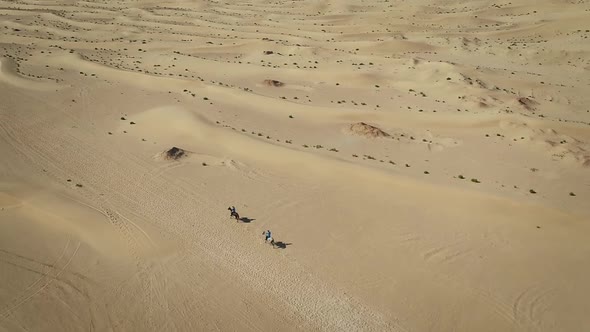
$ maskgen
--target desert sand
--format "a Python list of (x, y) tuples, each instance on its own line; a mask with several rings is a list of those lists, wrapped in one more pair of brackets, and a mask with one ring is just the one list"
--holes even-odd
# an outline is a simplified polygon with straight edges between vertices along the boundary
[[(392, 0), (242, 1), (66, 1), (0, 0), (0, 331), (590, 331), (590, 3), (586, 1), (396, 1)], [(270, 228), (277, 246), (266, 244), (261, 233)], [(243, 219), (230, 220), (228, 207), (234, 204)]]

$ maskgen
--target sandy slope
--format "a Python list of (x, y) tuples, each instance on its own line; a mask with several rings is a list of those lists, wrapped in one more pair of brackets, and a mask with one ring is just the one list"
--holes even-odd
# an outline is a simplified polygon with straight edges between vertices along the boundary
[[(207, 2), (203, 1), (0, 1), (0, 331), (279, 331), (589, 331), (590, 285), (590, 107), (590, 5), (584, 2), (380, 1)], [(185, 157), (175, 161), (162, 158), (162, 152), (174, 146), (187, 150)], [(280, 245), (276, 250), (263, 243), (260, 233), (270, 228)], [(244, 219), (240, 224), (228, 219), (227, 205), (235, 205)]]

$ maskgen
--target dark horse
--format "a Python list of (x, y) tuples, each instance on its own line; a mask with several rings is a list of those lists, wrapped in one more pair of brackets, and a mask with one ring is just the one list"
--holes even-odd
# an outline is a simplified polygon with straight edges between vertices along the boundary
[(237, 212), (233, 212), (232, 207), (228, 207), (228, 210), (231, 211), (230, 214), (230, 218), (235, 217), (236, 221), (240, 220), (240, 217), (238, 213)]

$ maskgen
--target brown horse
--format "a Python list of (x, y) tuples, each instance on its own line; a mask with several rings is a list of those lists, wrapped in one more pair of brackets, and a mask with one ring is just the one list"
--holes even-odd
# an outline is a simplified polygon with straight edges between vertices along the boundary
[(235, 217), (236, 221), (240, 220), (240, 217), (238, 213), (232, 211), (232, 207), (228, 207), (228, 210), (231, 211), (230, 214), (230, 218)]

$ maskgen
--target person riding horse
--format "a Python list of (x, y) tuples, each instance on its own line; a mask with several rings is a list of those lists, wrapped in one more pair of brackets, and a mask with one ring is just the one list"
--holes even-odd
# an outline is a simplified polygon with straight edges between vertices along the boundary
[(228, 206), (228, 210), (230, 211), (230, 218), (233, 217), (235, 217), (236, 220), (239, 220), (240, 219), (239, 215), (236, 211), (235, 207), (233, 206), (229, 207)]
[(263, 235), (265, 235), (265, 241), (268, 242), (274, 247), (275, 245), (274, 239), (272, 237), (271, 232), (272, 231), (268, 230), (264, 232), (263, 231)]

